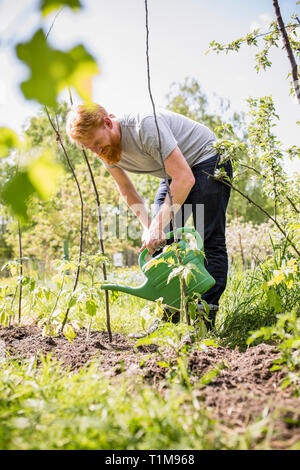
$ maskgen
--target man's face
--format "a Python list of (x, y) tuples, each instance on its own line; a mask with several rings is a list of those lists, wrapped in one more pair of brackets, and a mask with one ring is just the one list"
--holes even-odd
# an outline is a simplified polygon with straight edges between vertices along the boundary
[(103, 127), (99, 128), (91, 135), (90, 139), (86, 142), (84, 146), (89, 149), (96, 154), (108, 164), (113, 164), (118, 162), (121, 158), (121, 138), (119, 133), (113, 124), (108, 124), (105, 122)]

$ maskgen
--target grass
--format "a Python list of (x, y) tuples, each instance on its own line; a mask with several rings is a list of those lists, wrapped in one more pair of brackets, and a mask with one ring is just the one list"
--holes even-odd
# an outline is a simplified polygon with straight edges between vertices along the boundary
[(6, 364), (0, 375), (1, 400), (0, 405), (0, 449), (5, 450), (42, 450), (77, 450), (81, 449), (90, 450), (139, 450), (164, 449), (219, 450), (233, 449), (240, 450), (253, 448), (259, 441), (259, 448), (267, 448), (268, 444), (267, 426), (273, 421), (271, 417), (259, 419), (256, 423), (239, 432), (227, 428), (211, 418), (199, 401), (197, 388), (190, 390), (174, 384), (163, 394), (137, 380), (119, 379), (109, 380), (103, 376), (97, 362), (75, 373), (66, 372), (58, 363), (49, 358), (43, 358), (41, 367), (37, 369), (35, 365), (26, 361), (22, 364), (11, 363)]
[[(239, 270), (232, 268), (229, 273), (227, 287), (221, 299), (220, 310), (217, 317), (216, 327), (216, 335), (223, 345), (232, 348), (237, 347), (242, 350), (247, 349), (247, 341), (251, 333), (263, 327), (268, 327), (276, 323), (278, 314), (283, 314), (291, 311), (298, 306), (298, 315), (300, 312), (300, 295), (299, 284), (295, 284), (292, 289), (288, 289), (285, 285), (277, 286), (278, 294), (281, 300), (281, 308), (279, 310), (270, 302), (266, 292), (262, 288), (264, 281), (260, 267), (253, 270), (245, 271)], [(253, 345), (265, 340), (261, 336)]]
[(0, 410), (1, 428), (0, 445), (1, 449), (180, 449), (206, 449), (218, 447), (219, 436), (212, 420), (208, 418), (205, 411), (193, 405), (194, 396), (182, 390), (171, 389), (165, 397), (151, 388), (141, 384), (121, 380), (116, 384), (104, 378), (95, 364), (76, 373), (69, 374), (62, 370), (58, 364), (50, 360), (44, 359), (40, 370), (11, 364), (2, 375), (1, 380), (2, 397)]
[(232, 348), (238, 347), (242, 350), (246, 348), (246, 342), (251, 331), (258, 329), (263, 326), (273, 323), (276, 319), (274, 312), (266, 303), (264, 299), (264, 293), (259, 284), (255, 279), (254, 272), (247, 272), (233, 269), (229, 272), (227, 288), (223, 295), (221, 305), (220, 311), (217, 318), (217, 335), (224, 346), (228, 346)]

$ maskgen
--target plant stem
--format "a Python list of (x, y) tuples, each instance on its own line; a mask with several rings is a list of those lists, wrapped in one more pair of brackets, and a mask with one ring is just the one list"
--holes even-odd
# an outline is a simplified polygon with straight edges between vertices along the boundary
[(244, 254), (244, 252), (242, 242), (241, 235), (242, 234), (238, 233), (239, 238), (239, 242), (240, 248), (241, 256), (243, 267), (247, 266), (246, 265)]
[(64, 7), (62, 7), (56, 14), (50, 27), (45, 37), (46, 41), (52, 29), (57, 18), (59, 14), (63, 11)]
[(18, 229), (19, 249), (19, 276), (20, 280), (19, 289), (19, 296), (18, 315), (18, 322), (20, 325), (21, 320), (22, 300), (22, 286), (23, 268), (22, 249), (22, 244), (21, 231), (20, 224), (18, 221)]
[[(15, 289), (11, 303), (11, 306), (10, 307), (12, 311), (13, 306), (16, 296), (18, 289), (18, 285), (17, 283)], [(12, 315), (9, 316), (8, 324), (9, 328), (11, 325)]]
[(184, 312), (183, 305), (184, 294), (183, 285), (183, 280), (181, 276), (180, 277), (180, 292), (181, 296), (180, 309), (180, 322), (184, 321), (183, 320), (183, 310)]
[[(190, 324), (190, 319), (188, 307), (188, 302), (186, 302), (185, 305), (185, 311), (186, 321), (189, 326)], [(185, 299), (187, 296), (186, 289), (186, 285), (184, 279), (183, 282), (183, 294)]]
[[(187, 297), (187, 295), (186, 284), (184, 278), (180, 276), (181, 296), (181, 302), (182, 318), (183, 321), (184, 312), (187, 324), (190, 325), (190, 318), (188, 308), (188, 303), (186, 302), (184, 306), (184, 299), (188, 298)], [(179, 258), (179, 262), (182, 266), (182, 261), (179, 253), (178, 258)]]
[(92, 317), (91, 317), (89, 322), (86, 334), (85, 342), (87, 343), (89, 339), (91, 329), (92, 321), (93, 320)]
[[(87, 165), (92, 183), (94, 190), (96, 201), (97, 206), (98, 226), (98, 238), (100, 250), (103, 255), (105, 255), (105, 253), (102, 232), (102, 223), (101, 208), (99, 196), (94, 177), (91, 167), (86, 154), (84, 148), (82, 151)], [(109, 337), (109, 341), (112, 342), (112, 335), (110, 323), (109, 299), (108, 290), (105, 290), (106, 317), (106, 321), (107, 329)], [(103, 276), (104, 280), (107, 280), (107, 274), (105, 262), (103, 262), (102, 265)]]
[(55, 303), (53, 307), (51, 312), (50, 313), (47, 323), (49, 326), (51, 318), (55, 310), (63, 288), (65, 276), (65, 274), (64, 273), (62, 280), (61, 286), (55, 301)]

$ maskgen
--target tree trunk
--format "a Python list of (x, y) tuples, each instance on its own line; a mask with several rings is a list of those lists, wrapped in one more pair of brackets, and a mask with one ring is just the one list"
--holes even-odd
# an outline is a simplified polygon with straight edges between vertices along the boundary
[(297, 99), (300, 105), (300, 87), (298, 73), (297, 65), (290, 43), (284, 24), (281, 14), (279, 5), (277, 0), (273, 0), (273, 5), (275, 10), (277, 22), (282, 36), (283, 43), (287, 53), (291, 66), (291, 71), (293, 83)]

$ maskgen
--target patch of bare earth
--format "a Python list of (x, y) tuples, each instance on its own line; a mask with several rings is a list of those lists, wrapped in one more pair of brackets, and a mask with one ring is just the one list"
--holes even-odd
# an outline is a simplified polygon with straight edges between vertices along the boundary
[[(251, 424), (257, 421), (264, 422), (270, 437), (270, 446), (275, 449), (286, 449), (300, 442), (300, 397), (295, 396), (295, 392), (291, 386), (282, 390), (281, 385), (284, 375), (281, 370), (270, 372), (271, 364), (278, 356), (277, 350), (271, 345), (263, 344), (250, 348), (245, 352), (224, 348), (208, 347), (204, 350), (195, 350), (188, 355), (188, 367), (192, 384), (196, 384), (207, 372), (222, 364), (219, 374), (205, 386), (197, 388), (198, 397), (211, 415), (229, 429), (242, 432)], [(72, 344), (63, 335), (56, 337), (43, 337), (39, 328), (35, 326), (22, 326), (20, 327), (0, 328), (0, 354), (6, 353), (11, 359), (21, 360), (41, 353), (45, 355), (50, 354), (73, 371), (91, 362), (96, 360), (105, 374), (112, 377), (123, 373), (128, 376), (141, 375), (146, 382), (160, 387), (168, 372), (168, 368), (159, 366), (157, 362), (162, 359), (156, 353), (157, 347), (153, 345), (136, 348), (135, 343), (122, 334), (113, 333), (113, 341), (109, 343), (108, 334), (103, 331), (92, 331), (87, 341), (85, 330), (78, 332)], [(165, 351), (165, 359), (174, 364), (175, 358), (171, 352)], [(273, 429), (267, 429), (270, 424)], [(276, 419), (269, 419), (272, 415)]]

